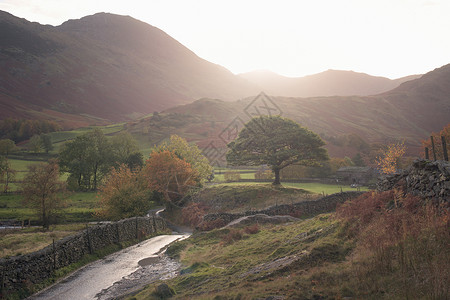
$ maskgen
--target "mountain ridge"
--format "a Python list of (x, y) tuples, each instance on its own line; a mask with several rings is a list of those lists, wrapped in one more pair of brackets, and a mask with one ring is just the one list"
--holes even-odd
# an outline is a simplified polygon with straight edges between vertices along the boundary
[[(180, 104), (186, 104), (201, 98), (214, 98), (232, 101), (258, 94), (263, 88), (238, 75), (234, 74), (222, 66), (206, 61), (158, 28), (128, 16), (123, 16), (107, 13), (100, 13), (78, 19), (69, 20), (58, 26), (44, 25), (16, 17), (8, 13), (0, 11), (0, 78), (0, 107), (4, 108), (0, 113), (0, 118), (12, 117), (31, 118), (50, 118), (63, 123), (69, 123), (74, 127), (93, 124), (131, 120), (155, 111), (161, 111)], [(325, 84), (319, 84), (323, 90)]]
[[(90, 114), (111, 121), (126, 120), (175, 105), (189, 102), (202, 97), (217, 97), (230, 100), (257, 93), (258, 89), (246, 81), (239, 78), (221, 66), (206, 61), (157, 28), (130, 17), (101, 13), (75, 20), (68, 21), (57, 27), (29, 22), (6, 13), (0, 13), (0, 59), (2, 83), (0, 83), (0, 103), (5, 106), (11, 97), (28, 105), (32, 112), (24, 113), (31, 117), (36, 115), (35, 109), (48, 109), (71, 114)], [(8, 116), (22, 113), (17, 110), (9, 112)], [(4, 112), (0, 117), (7, 117)]]
[[(403, 140), (416, 156), (420, 151), (420, 141), (428, 137), (431, 132), (437, 132), (450, 122), (450, 63), (425, 74), (421, 77), (404, 83), (390, 91), (376, 95), (368, 96), (336, 96), (303, 98), (299, 97), (268, 96), (277, 106), (284, 117), (290, 118), (314, 131), (324, 136), (335, 137), (351, 134), (356, 134), (368, 142), (385, 144)], [(204, 121), (204, 125), (192, 124), (192, 129), (185, 125), (183, 134), (188, 137), (193, 132), (201, 133), (197, 129), (202, 127), (202, 135), (209, 138), (202, 138), (193, 141), (205, 146), (211, 141), (216, 143), (215, 147), (226, 146), (220, 139), (220, 135), (238, 118), (241, 123), (249, 122), (249, 117), (245, 112), (250, 106), (258, 104), (255, 97), (250, 97), (239, 101), (229, 102), (208, 99), (204, 99), (168, 109), (165, 113), (188, 114), (193, 115)], [(206, 122), (212, 122), (217, 126), (206, 131)]]
[(289, 77), (283, 76), (268, 70), (262, 70), (240, 74), (238, 75), (264, 88), (266, 92), (280, 96), (293, 97), (340, 96), (350, 96), (354, 95), (365, 96), (373, 95), (388, 91), (407, 81), (419, 78), (422, 75), (412, 75), (392, 80), (385, 77), (369, 75), (365, 73), (329, 69), (329, 70), (320, 73), (299, 77)]

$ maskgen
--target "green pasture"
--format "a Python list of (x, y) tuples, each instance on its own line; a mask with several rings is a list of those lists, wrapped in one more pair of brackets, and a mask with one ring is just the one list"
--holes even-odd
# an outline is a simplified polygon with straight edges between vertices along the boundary
[[(341, 187), (343, 191), (356, 191), (356, 188), (352, 188), (349, 186), (345, 186), (329, 184), (317, 183), (283, 183), (282, 181), (282, 186), (287, 187), (291, 187), (301, 189), (309, 192), (315, 194), (321, 194), (328, 195), (341, 192)], [(236, 185), (234, 186), (251, 185), (259, 185), (263, 186), (269, 184), (266, 182), (231, 182), (227, 183), (221, 183), (216, 186), (229, 186)], [(360, 190), (363, 191), (368, 191), (368, 187), (361, 187)]]
[[(70, 195), (65, 201), (66, 207), (61, 211), (61, 216), (58, 220), (58, 223), (62, 223), (85, 222), (99, 220), (94, 215), (95, 210), (98, 205), (96, 195), (94, 192), (78, 192)], [(32, 222), (38, 220), (36, 213), (31, 209), (24, 206), (22, 195), (6, 194), (8, 195), (0, 195), (0, 220), (13, 220), (26, 221), (31, 220)]]

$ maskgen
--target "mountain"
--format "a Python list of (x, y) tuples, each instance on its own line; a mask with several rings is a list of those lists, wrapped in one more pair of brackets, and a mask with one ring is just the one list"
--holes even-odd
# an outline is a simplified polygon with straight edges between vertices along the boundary
[(354, 134), (371, 143), (387, 143), (401, 140), (405, 140), (411, 154), (418, 154), (420, 149), (420, 141), (428, 137), (431, 132), (437, 132), (450, 122), (450, 64), (428, 73), (419, 78), (403, 83), (393, 90), (373, 96), (343, 96), (300, 98), (272, 96), (262, 102), (253, 96), (245, 99), (233, 102), (226, 102), (218, 100), (206, 99), (168, 109), (164, 113), (182, 116), (187, 115), (193, 116), (192, 122), (186, 122), (177, 133), (205, 147), (212, 142), (216, 148), (225, 147), (224, 137), (236, 124), (239, 128), (250, 119), (248, 112), (252, 112), (252, 107), (257, 107), (261, 111), (266, 106), (278, 109), (284, 117), (290, 118), (298, 122), (324, 137), (329, 142), (327, 147), (337, 156), (342, 155), (330, 142), (346, 135)]
[(57, 27), (40, 25), (0, 11), (0, 118), (11, 117), (44, 118), (64, 120), (82, 118), (88, 123), (126, 120), (205, 97), (233, 100), (257, 93), (260, 89), (222, 67), (202, 59), (165, 33), (157, 28), (127, 16), (100, 13), (77, 20), (70, 20)]
[(398, 86), (402, 83), (420, 77), (420, 75), (413, 75), (393, 80), (383, 77), (377, 77), (362, 73), (350, 71), (329, 70), (324, 72), (303, 77), (292, 78), (283, 76), (270, 71), (258, 71), (240, 74), (241, 77), (260, 86), (265, 92), (275, 95), (290, 97), (306, 97), (329, 96), (350, 96), (354, 95), (365, 96), (377, 94), (388, 91)]

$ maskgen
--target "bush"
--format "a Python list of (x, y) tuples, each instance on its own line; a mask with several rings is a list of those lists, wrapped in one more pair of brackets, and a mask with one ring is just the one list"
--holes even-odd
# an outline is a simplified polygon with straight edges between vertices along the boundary
[(182, 220), (183, 224), (184, 224), (191, 227), (196, 227), (201, 223), (203, 219), (203, 215), (206, 213), (207, 209), (208, 209), (206, 205), (202, 203), (198, 203), (192, 202), (182, 209)]
[(217, 228), (220, 228), (226, 225), (226, 223), (224, 220), (220, 219), (217, 219), (213, 221), (205, 221), (199, 224), (196, 228), (197, 229), (201, 231), (210, 231)]
[(259, 228), (258, 224), (252, 224), (254, 225), (250, 225), (244, 228), (244, 232), (247, 234), (255, 234), (259, 232)]
[(274, 175), (272, 171), (270, 170), (262, 171), (264, 170), (258, 170), (254, 175), (256, 180), (270, 180), (274, 179)]
[(242, 231), (239, 229), (233, 228), (231, 229), (230, 229), (229, 233), (225, 235), (222, 237), (222, 241), (226, 244), (231, 244), (234, 242), (242, 239), (243, 235)]
[(224, 173), (224, 177), (225, 181), (230, 182), (238, 181), (241, 180), (241, 177), (239, 172), (235, 171), (227, 171)]

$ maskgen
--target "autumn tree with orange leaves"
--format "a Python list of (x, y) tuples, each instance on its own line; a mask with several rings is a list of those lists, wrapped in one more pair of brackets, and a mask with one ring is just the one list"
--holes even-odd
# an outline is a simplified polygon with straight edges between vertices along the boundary
[(383, 154), (376, 159), (376, 163), (380, 170), (384, 174), (391, 174), (395, 173), (399, 166), (400, 160), (404, 155), (406, 151), (406, 147), (403, 142), (393, 144), (389, 144)]
[(149, 188), (155, 191), (162, 193), (166, 202), (167, 202), (169, 211), (172, 205), (177, 206), (181, 205), (184, 197), (190, 190), (198, 186), (200, 182), (200, 178), (199, 174), (189, 163), (182, 159), (181, 159), (172, 151), (165, 150), (159, 152), (155, 151), (150, 154), (150, 158), (146, 162), (143, 172), (145, 178), (146, 178)]
[(148, 184), (142, 174), (136, 171), (131, 171), (127, 165), (122, 164), (110, 171), (103, 184), (100, 186), (98, 195), (99, 201), (99, 207), (96, 212), (96, 215), (102, 218), (113, 220), (117, 220), (134, 216), (144, 215), (152, 208), (153, 202), (153, 192), (148, 188)]
[[(444, 156), (441, 136), (445, 137), (447, 148), (447, 152), (450, 145), (450, 123), (449, 123), (438, 133), (432, 133), (435, 149), (436, 157), (437, 160), (444, 160)], [(432, 147), (431, 138), (426, 139), (428, 140), (423, 140), (422, 143), (424, 150), (426, 146), (429, 150), (429, 155), (432, 160), (433, 158)]]

